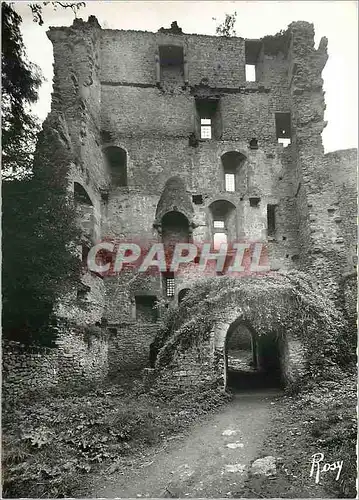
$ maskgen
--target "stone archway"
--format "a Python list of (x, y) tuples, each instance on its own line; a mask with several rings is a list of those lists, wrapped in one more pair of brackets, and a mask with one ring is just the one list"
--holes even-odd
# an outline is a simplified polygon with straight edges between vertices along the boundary
[[(286, 339), (280, 339), (273, 335), (258, 335), (254, 328), (245, 319), (241, 311), (235, 310), (225, 315), (225, 321), (217, 322), (214, 326), (211, 337), (214, 360), (214, 367), (218, 379), (225, 390), (230, 386), (240, 388), (281, 387), (287, 380), (290, 346)], [(235, 346), (233, 337), (235, 333), (239, 334), (237, 368), (229, 363), (229, 350), (231, 343)], [(239, 347), (244, 346), (244, 337), (241, 341), (241, 334), (251, 338), (247, 344), (247, 352)]]

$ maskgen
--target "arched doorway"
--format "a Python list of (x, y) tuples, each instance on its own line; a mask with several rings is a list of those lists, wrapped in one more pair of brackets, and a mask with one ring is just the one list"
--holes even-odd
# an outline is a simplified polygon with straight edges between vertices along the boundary
[(225, 360), (225, 371), (226, 387), (233, 390), (248, 390), (262, 388), (277, 387), (281, 387), (281, 379), (280, 356), (281, 349), (280, 342), (273, 335), (258, 335), (253, 328), (241, 319), (232, 322), (227, 331), (224, 348)]

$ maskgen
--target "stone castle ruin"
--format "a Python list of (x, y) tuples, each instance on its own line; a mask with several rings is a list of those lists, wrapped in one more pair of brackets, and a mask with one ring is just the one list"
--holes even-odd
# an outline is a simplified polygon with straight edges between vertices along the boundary
[[(344, 307), (352, 307), (347, 289), (356, 267), (356, 149), (324, 153), (321, 135), (326, 125), (322, 72), (328, 58), (326, 37), (314, 48), (314, 26), (306, 22), (293, 22), (281, 33), (260, 39), (184, 34), (175, 22), (169, 30), (161, 28), (157, 33), (102, 29), (93, 15), (87, 22), (77, 18), (71, 27), (53, 27), (47, 32), (54, 48), (54, 77), (51, 113), (43, 126), (58, 129), (64, 147), (71, 153), (69, 188), (73, 193), (83, 231), (82, 255), (86, 256), (93, 245), (106, 239), (119, 241), (192, 242), (196, 244), (241, 241), (261, 242), (265, 245), (271, 272), (301, 270), (318, 279), (330, 298), (344, 297)], [(68, 301), (61, 302), (57, 315), (71, 319), (77, 332), (86, 326), (96, 328), (107, 334), (92, 343), (89, 363), (85, 350), (71, 348), (73, 342), (68, 340), (67, 358), (75, 359), (83, 376), (94, 378), (120, 371), (156, 367), (156, 355), (150, 348), (160, 327), (163, 311), (177, 306), (200, 278), (195, 261), (177, 272), (141, 273), (130, 267), (118, 274), (104, 276), (88, 271), (83, 274), (84, 287)], [(216, 344), (222, 354), (228, 329), (253, 327), (240, 322), (241, 313), (237, 303), (226, 310), (208, 347), (207, 366), (212, 370), (211, 359), (221, 374), (226, 367), (216, 359)], [(188, 355), (183, 365), (176, 368), (176, 382), (192, 383), (201, 371), (201, 363), (192, 374)], [(303, 353), (301, 343), (293, 340), (287, 348), (287, 355), (295, 364)], [(214, 267), (208, 276), (217, 277)]]

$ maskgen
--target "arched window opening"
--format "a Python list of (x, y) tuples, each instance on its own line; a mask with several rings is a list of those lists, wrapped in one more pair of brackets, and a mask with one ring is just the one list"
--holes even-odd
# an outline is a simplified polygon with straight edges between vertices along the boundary
[(236, 240), (237, 236), (236, 206), (226, 200), (219, 200), (212, 203), (209, 208), (212, 221), (211, 222), (213, 243), (214, 249), (219, 249), (220, 245), (224, 243), (228, 243)]
[(162, 232), (162, 241), (165, 247), (173, 247), (177, 243), (189, 243), (189, 222), (186, 216), (179, 212), (171, 211), (165, 214), (162, 218), (161, 222)]
[(182, 300), (183, 301), (190, 290), (189, 288), (184, 288), (186, 289), (183, 289), (179, 292), (178, 297), (178, 304), (181, 304)]
[(124, 187), (128, 185), (127, 176), (127, 154), (125, 150), (119, 147), (110, 146), (104, 150), (105, 155), (108, 168), (110, 172), (113, 186), (118, 187)]
[(84, 187), (78, 182), (74, 182), (74, 202), (76, 207), (77, 217), (78, 223), (82, 230), (85, 236), (92, 239), (94, 235), (94, 208), (90, 198)]
[(234, 151), (230, 151), (222, 155), (221, 159), (223, 168), (224, 182), (224, 188), (226, 192), (245, 191), (245, 173), (243, 168), (243, 164), (245, 160), (245, 156), (238, 152)]

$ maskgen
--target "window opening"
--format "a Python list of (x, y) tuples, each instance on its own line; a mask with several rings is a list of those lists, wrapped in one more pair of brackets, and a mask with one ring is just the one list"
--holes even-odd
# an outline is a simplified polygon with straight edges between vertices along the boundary
[(253, 64), (246, 64), (245, 67), (245, 71), (246, 81), (249, 82), (255, 82), (256, 80), (256, 66)]
[(199, 124), (200, 129), (199, 134), (200, 139), (209, 140), (213, 138), (217, 139), (221, 136), (220, 130), (219, 111), (218, 113), (219, 107), (218, 105), (219, 101), (217, 97), (212, 99), (196, 99), (196, 105), (197, 117)]
[(115, 186), (122, 187), (127, 186), (127, 155), (126, 151), (121, 148), (112, 146), (105, 149), (104, 151), (108, 167), (110, 171), (113, 185)]
[(156, 322), (157, 318), (157, 313), (156, 304), (157, 298), (154, 296), (139, 295), (141, 296), (135, 296), (136, 312), (136, 320), (145, 323), (151, 323)]
[(197, 205), (199, 205), (203, 204), (203, 196), (201, 195), (193, 195), (192, 198), (193, 203)]
[(228, 192), (234, 192), (235, 190), (235, 174), (230, 173), (226, 173), (225, 176), (225, 190)]
[(275, 210), (276, 206), (274, 205), (267, 205), (267, 232), (268, 236), (274, 236), (276, 228), (275, 223), (276, 223), (275, 216)]
[(211, 139), (212, 137), (212, 122), (210, 118), (201, 118), (201, 139)]
[(251, 208), (252, 207), (258, 207), (260, 202), (260, 198), (256, 197), (251, 197), (253, 198), (249, 198)]
[(172, 272), (168, 272), (163, 274), (165, 293), (166, 297), (170, 298), (174, 297), (175, 293), (175, 282), (174, 273)]
[(224, 227), (224, 221), (220, 220), (216, 220), (213, 222), (214, 228), (219, 229), (224, 229), (225, 225)]
[(276, 135), (278, 143), (283, 145), (283, 147), (287, 147), (291, 142), (291, 117), (290, 113), (275, 113)]

